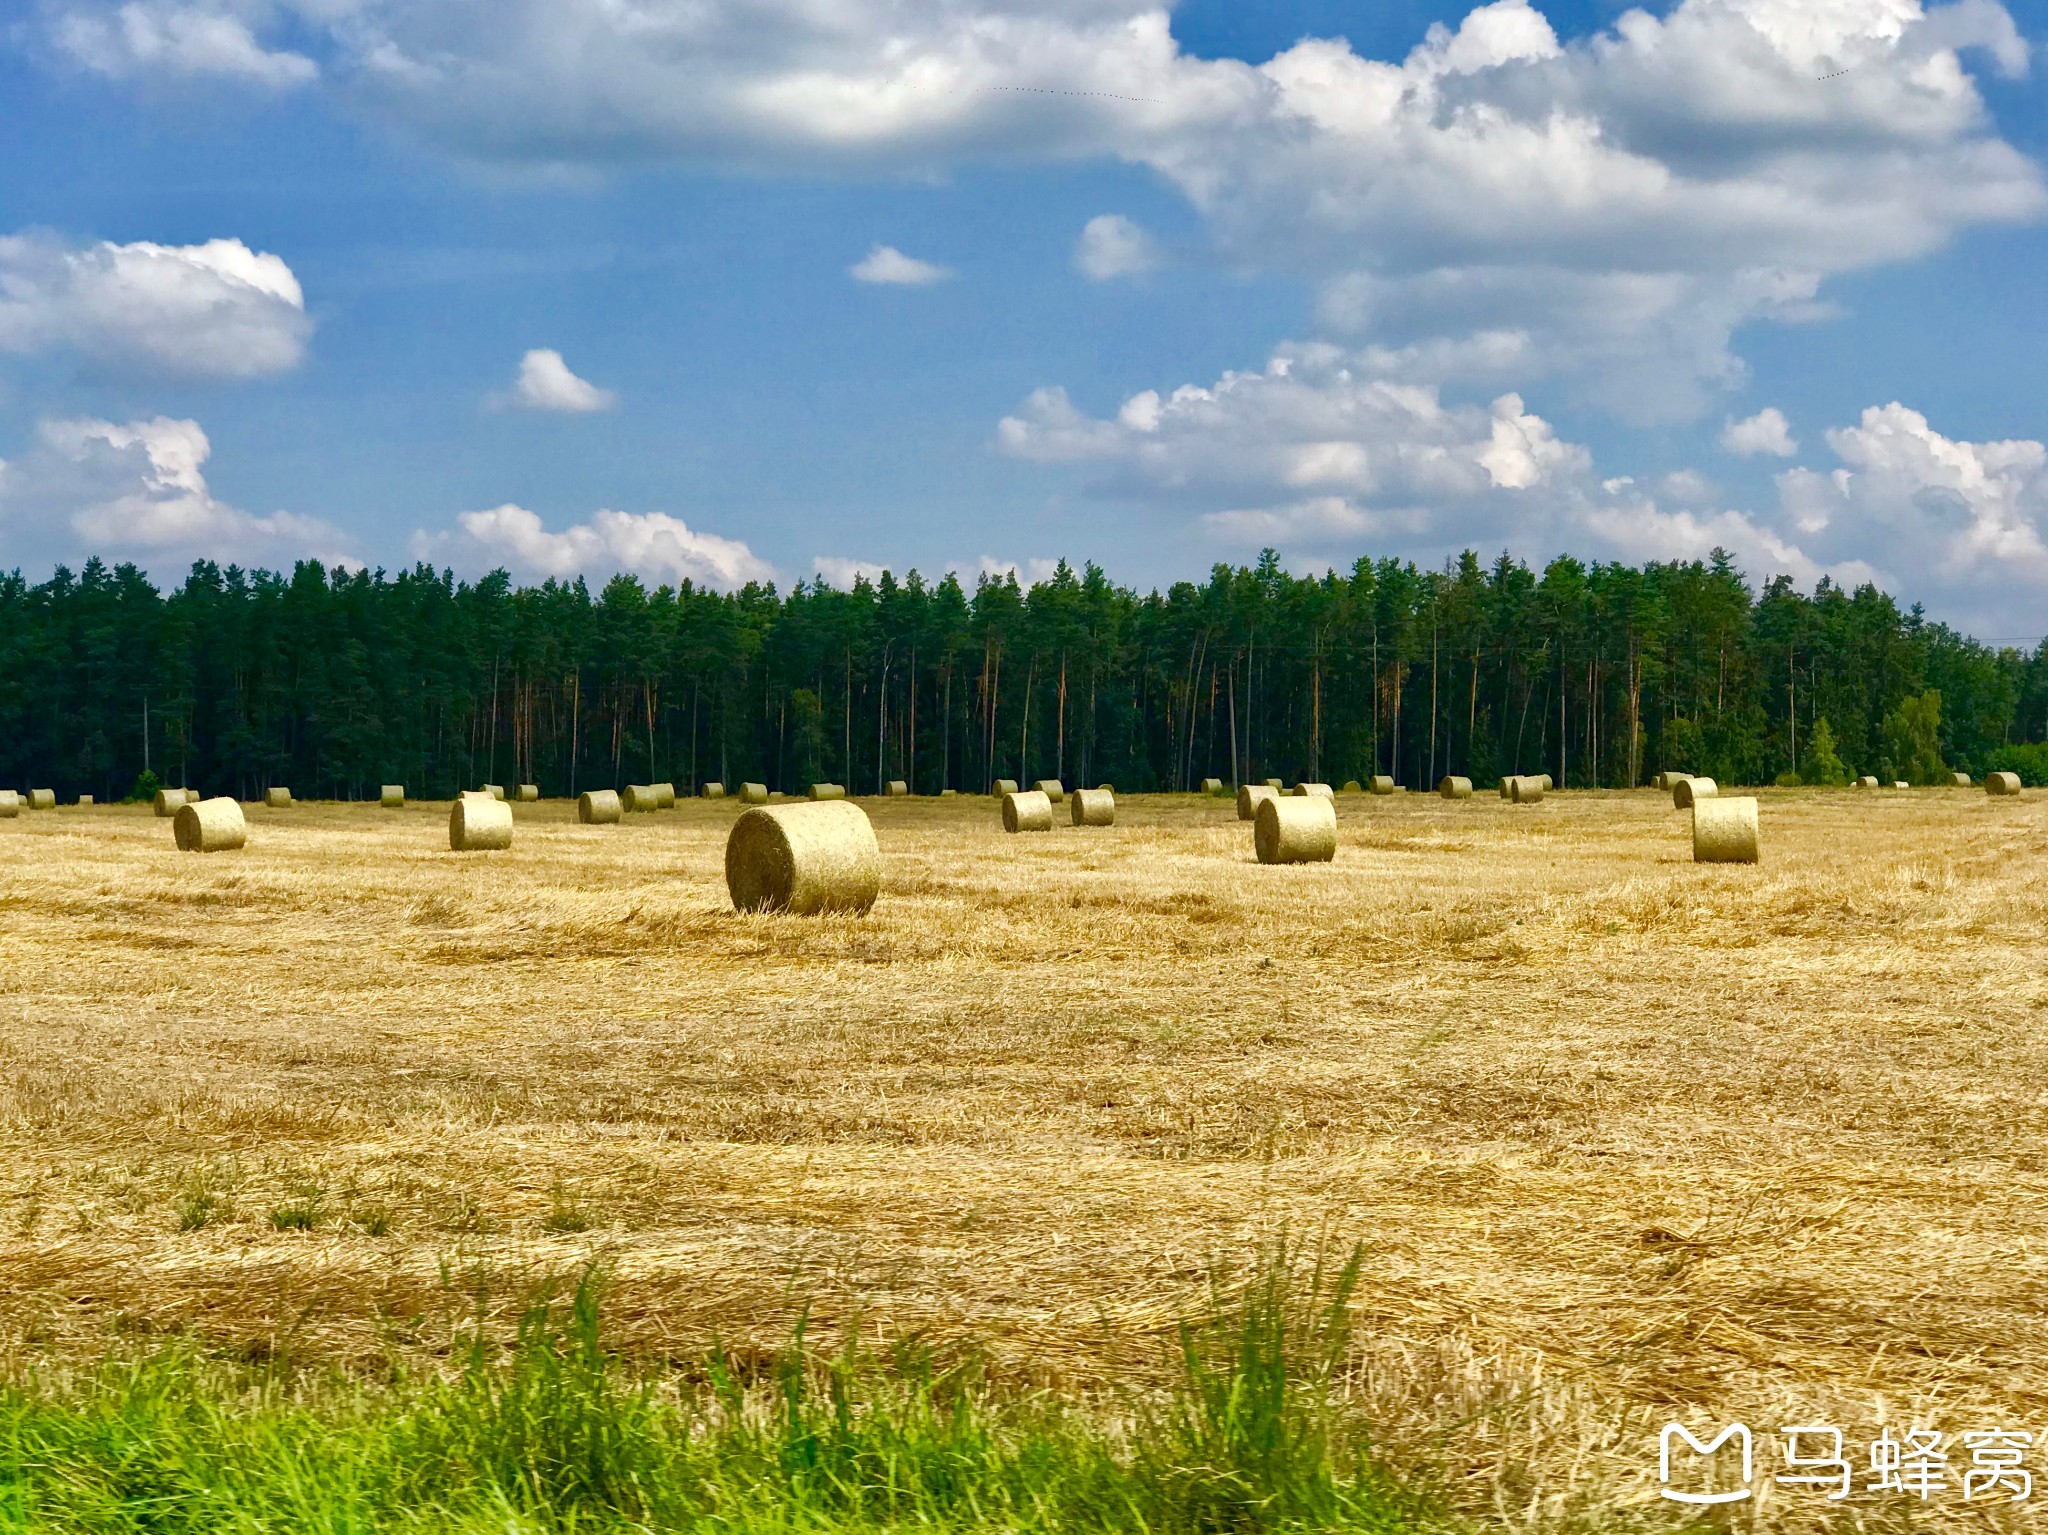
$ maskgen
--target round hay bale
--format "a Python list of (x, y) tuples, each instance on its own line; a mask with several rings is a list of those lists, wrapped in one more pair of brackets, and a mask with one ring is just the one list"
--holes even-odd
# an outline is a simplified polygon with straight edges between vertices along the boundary
[(503, 802), (507, 800), (507, 794), (503, 785), (486, 783), (482, 786), (479, 792), (487, 795), (496, 801)]
[(403, 808), (406, 801), (405, 787), (399, 784), (385, 784), (380, 787), (379, 805), (383, 808)]
[(516, 798), (519, 803), (536, 803), (541, 798), (538, 785), (528, 783), (518, 785), (516, 789)]
[(2009, 771), (1996, 771), (1985, 774), (1984, 787), (1989, 796), (2016, 796), (2021, 793), (2022, 785), (2017, 773)]
[(739, 797), (744, 804), (751, 805), (759, 805), (768, 803), (769, 792), (765, 784), (756, 782), (743, 782), (740, 788)]
[(0, 790), (0, 818), (17, 818), (24, 807), (20, 796), (15, 790)]
[(1511, 781), (1511, 801), (1516, 804), (1529, 804), (1541, 802), (1547, 789), (1546, 775), (1517, 775)]
[(79, 795), (76, 802), (79, 807), (86, 808), (94, 807), (96, 800), (95, 796), (89, 793)]
[(1854, 787), (1860, 789), (1875, 788), (1879, 786), (1879, 780), (1873, 775), (1862, 775), (1855, 780)]
[(219, 797), (182, 804), (174, 815), (174, 840), (178, 850), (190, 852), (210, 852), (239, 849), (246, 843), (246, 822), (241, 806), (231, 797)]
[(1541, 787), (1546, 793), (1552, 791), (1555, 787), (1553, 780), (1547, 772), (1539, 775), (1535, 775), (1540, 782)]
[(1213, 796), (1221, 795), (1224, 791), (1223, 785), (1220, 779), (1215, 777), (1206, 777), (1201, 780), (1199, 792), (1204, 795)]
[(889, 780), (886, 786), (886, 796), (891, 798), (900, 797), (907, 797), (909, 792), (907, 782), (903, 780)]
[(154, 815), (159, 818), (172, 818), (183, 805), (189, 802), (189, 792), (181, 788), (159, 788), (153, 796)]
[(30, 810), (43, 810), (56, 808), (56, 796), (54, 790), (46, 788), (30, 790), (28, 801)]
[(649, 785), (655, 795), (655, 809), (673, 809), (677, 802), (677, 793), (673, 782), (662, 782)]
[(1284, 792), (1285, 785), (1283, 780), (1277, 777), (1272, 777), (1262, 780), (1265, 786), (1274, 790), (1276, 794)]
[(1065, 798), (1065, 791), (1060, 779), (1041, 779), (1034, 783), (1033, 790), (1045, 794), (1051, 803), (1061, 803)]
[(1512, 799), (1514, 775), (1504, 775), (1498, 779), (1498, 792), (1500, 797), (1505, 800)]
[(1758, 859), (1758, 801), (1752, 797), (1713, 797), (1703, 797), (1693, 805), (1693, 849), (1696, 862), (1756, 863)]
[(1346, 780), (1343, 785), (1340, 792), (1349, 794), (1362, 793), (1364, 788), (1358, 780)]
[(1005, 794), (1002, 799), (1001, 814), (1004, 830), (1009, 833), (1051, 830), (1053, 825), (1050, 797), (1043, 791), (1034, 789)]
[(1395, 790), (1395, 784), (1393, 778), (1389, 775), (1376, 775), (1371, 776), (1368, 781), (1368, 787), (1371, 793), (1378, 795), (1391, 795)]
[(1268, 784), (1246, 784), (1240, 786), (1237, 792), (1237, 818), (1242, 821), (1255, 821), (1258, 806), (1265, 800), (1276, 797), (1276, 791)]
[(513, 833), (513, 817), (510, 805), (500, 799), (477, 796), (459, 798), (452, 807), (449, 825), (450, 850), (460, 852), (510, 849)]
[(1473, 793), (1473, 786), (1469, 776), (1451, 775), (1442, 779), (1437, 786), (1438, 794), (1447, 799), (1470, 799)]
[(1673, 789), (1674, 807), (1680, 809), (1692, 808), (1697, 801), (1718, 796), (1718, 786), (1712, 778), (1687, 776), (1680, 779)]
[(1966, 773), (1958, 772), (1952, 775), (1952, 786), (1962, 788), (1968, 788), (1973, 786), (1972, 776)]
[(1296, 785), (1292, 791), (1292, 797), (1334, 798), (1334, 790), (1326, 783), (1304, 782)]
[(998, 796), (1019, 792), (1019, 784), (1017, 780), (1006, 778), (999, 778), (993, 781), (991, 793)]
[(726, 786), (721, 782), (711, 782), (701, 785), (699, 793), (701, 799), (708, 800), (723, 800), (726, 796)]
[(1332, 861), (1335, 855), (1337, 822), (1333, 801), (1319, 797), (1269, 797), (1258, 804), (1255, 825), (1255, 851), (1261, 864), (1284, 864)]
[(293, 803), (292, 795), (289, 787), (273, 786), (265, 789), (263, 802), (266, 808), (275, 809), (291, 808)]
[(1109, 826), (1114, 824), (1114, 797), (1112, 789), (1106, 788), (1076, 789), (1070, 797), (1071, 821), (1074, 826)]
[(834, 783), (815, 783), (810, 786), (808, 798), (812, 801), (824, 801), (844, 799), (847, 795), (844, 786)]
[(1906, 781), (1902, 780), (1898, 780), (1893, 783), (1892, 787), (1896, 790), (1904, 790), (1910, 788), (1910, 784)]
[(578, 799), (578, 820), (580, 824), (597, 825), (611, 825), (620, 823), (624, 808), (620, 795), (613, 789), (581, 792)]
[(651, 813), (659, 809), (659, 797), (655, 786), (649, 784), (627, 785), (622, 797), (622, 806), (626, 813)]
[(735, 822), (726, 847), (726, 877), (733, 906), (739, 911), (783, 911), (806, 916), (828, 911), (867, 912), (878, 898), (880, 879), (879, 848), (866, 812), (843, 799), (835, 802), (805, 803), (748, 809)]
[(943, 798), (954, 797), (958, 797), (959, 791), (952, 788), (942, 788), (939, 797)]

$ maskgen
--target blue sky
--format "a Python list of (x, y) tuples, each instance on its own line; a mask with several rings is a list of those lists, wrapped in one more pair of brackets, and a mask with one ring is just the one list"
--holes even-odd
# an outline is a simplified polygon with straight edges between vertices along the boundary
[(1162, 583), (1274, 545), (1301, 570), (1389, 552), (1434, 562), (1461, 548), (1646, 560), (1733, 549), (1751, 574), (1875, 581), (1986, 636), (2039, 635), (2048, 572), (2048, 131), (2037, 10), (1890, 0), (1696, 0), (1627, 15), (1612, 5), (1249, 4), (983, 0), (633, 0), (40, 0), (0, 29), (0, 556), (34, 576), (97, 551), (173, 578), (197, 555), (276, 565), (307, 554), (392, 566), (422, 555), (465, 571), (775, 580), (1094, 559), (1124, 580)]

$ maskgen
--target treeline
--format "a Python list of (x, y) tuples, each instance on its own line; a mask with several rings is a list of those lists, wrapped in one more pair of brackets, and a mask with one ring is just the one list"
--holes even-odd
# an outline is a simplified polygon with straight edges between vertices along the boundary
[(686, 788), (752, 778), (788, 790), (827, 778), (864, 793), (898, 777), (921, 793), (1042, 777), (1152, 791), (1268, 777), (1341, 781), (1383, 771), (1410, 785), (1547, 770), (1561, 786), (1629, 786), (1672, 766), (1737, 784), (1872, 771), (1885, 780), (1991, 767), (1995, 753), (2048, 736), (2048, 651), (1992, 650), (1867, 587), (1800, 593), (1782, 576), (1753, 591), (1728, 558), (1635, 567), (1558, 558), (1539, 572), (1504, 555), (1485, 566), (1470, 552), (1441, 570), (1363, 558), (1347, 573), (1296, 578), (1268, 551), (1252, 568), (1216, 566), (1208, 580), (1140, 594), (1090, 566), (1023, 588), (1011, 577), (921, 579), (716, 590), (655, 588), (621, 575), (593, 594), (582, 581), (518, 588), (501, 572), (469, 584), (423, 565), (394, 575), (301, 564), (288, 576), (200, 562), (176, 591), (159, 593), (134, 566), (61, 568), (45, 583), (0, 577), (0, 783), (119, 797), (146, 768), (165, 780), (243, 796), (280, 783), (307, 797), (366, 797), (388, 780), (433, 797), (486, 781), (539, 783), (548, 795), (660, 778)]

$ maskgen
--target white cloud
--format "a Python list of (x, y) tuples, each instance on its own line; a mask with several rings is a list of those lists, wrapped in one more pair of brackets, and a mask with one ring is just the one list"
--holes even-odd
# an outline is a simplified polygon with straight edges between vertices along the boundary
[(251, 26), (276, 20), (277, 7), (260, 0), (123, 0), (117, 4), (45, 4), (50, 42), (57, 51), (85, 69), (113, 79), (164, 78), (203, 81), (226, 80), (278, 91), (314, 81), (320, 68), (302, 53), (263, 47)]
[(0, 468), (0, 534), (11, 548), (27, 547), (54, 559), (97, 554), (163, 565), (203, 557), (250, 566), (282, 567), (303, 556), (338, 564), (355, 564), (352, 539), (327, 522), (282, 511), (260, 517), (215, 499), (202, 472), (212, 450), (208, 437), (196, 421), (161, 417), (120, 424), (89, 418), (44, 421), (31, 448)]
[(1150, 237), (1141, 227), (1122, 215), (1102, 215), (1087, 221), (1077, 242), (1074, 257), (1075, 267), (1092, 280), (1100, 282), (1153, 270), (1158, 265), (1158, 254)]
[(504, 408), (517, 408), (559, 413), (583, 414), (611, 410), (617, 403), (617, 393), (596, 386), (577, 376), (568, 368), (559, 350), (543, 348), (530, 350), (522, 358), (516, 381), (508, 394), (493, 397), (492, 404)]
[(970, 575), (976, 577), (1014, 578), (1022, 588), (1028, 589), (1051, 579), (1057, 571), (1059, 561), (1055, 558), (1030, 558), (1023, 561), (1009, 560), (983, 554), (971, 570), (958, 564), (949, 565), (948, 569), (957, 575)]
[(881, 563), (850, 558), (819, 556), (813, 560), (813, 572), (820, 579), (835, 589), (843, 591), (850, 590), (857, 579), (865, 579), (871, 583), (879, 579), (887, 567)]
[(941, 282), (952, 275), (949, 269), (909, 256), (892, 246), (876, 244), (867, 255), (848, 269), (849, 275), (859, 282), (878, 285), (923, 286)]
[(186, 377), (244, 379), (282, 372), (299, 364), (311, 329), (300, 284), (284, 260), (227, 238), (179, 248), (145, 242), (68, 247), (48, 235), (0, 236), (0, 352), (30, 353), (61, 349), (79, 352), (97, 364)]
[(510, 503), (489, 510), (461, 513), (452, 532), (414, 534), (411, 550), (416, 558), (449, 562), (468, 571), (505, 567), (524, 579), (605, 577), (624, 571), (673, 585), (686, 579), (722, 590), (776, 578), (774, 569), (740, 541), (692, 530), (682, 520), (662, 513), (633, 514), (601, 509), (587, 522), (550, 532), (536, 513)]
[(1782, 411), (1775, 407), (1766, 407), (1755, 415), (1741, 420), (1730, 420), (1719, 437), (1723, 449), (1740, 456), (1770, 455), (1791, 458), (1799, 452), (1799, 446), (1791, 433), (1789, 423)]

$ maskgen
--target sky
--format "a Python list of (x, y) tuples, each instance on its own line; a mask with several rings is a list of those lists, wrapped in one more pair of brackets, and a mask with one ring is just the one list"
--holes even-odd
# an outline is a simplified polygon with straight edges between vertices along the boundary
[(0, 0), (0, 565), (36, 578), (97, 553), (175, 582), (195, 557), (280, 568), (304, 557), (394, 569), (421, 558), (472, 575), (845, 583), (877, 569), (1044, 574), (1061, 557), (1147, 588), (1273, 549), (1304, 573), (1389, 554), (1437, 565), (1461, 550), (1638, 562), (1730, 551), (1753, 580), (1872, 582), (1987, 640), (2035, 639), (2048, 623), (2048, 110), (2040, 56), (2048, 5), (1975, 0), (1683, 0), (1659, 7), (1410, 0), (785, 0)]

